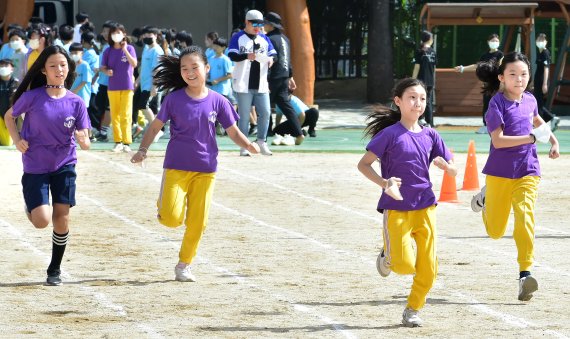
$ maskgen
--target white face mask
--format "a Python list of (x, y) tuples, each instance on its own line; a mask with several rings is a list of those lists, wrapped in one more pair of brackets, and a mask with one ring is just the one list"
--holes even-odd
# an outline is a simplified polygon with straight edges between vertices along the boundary
[(0, 67), (0, 76), (7, 76), (13, 73), (12, 72), (12, 71), (10, 67)]
[(40, 42), (39, 44), (39, 39), (31, 39), (29, 42), (29, 47), (34, 50), (39, 48)]
[(498, 49), (498, 48), (500, 44), (499, 42), (491, 41), (489, 41), (488, 44), (489, 48), (492, 49)]
[(123, 41), (124, 35), (122, 33), (118, 33), (116, 34), (112, 34), (111, 37), (114, 42), (119, 43)]
[(20, 48), (24, 45), (23, 44), (21, 41), (17, 40), (16, 41), (12, 41), (10, 42), (10, 46), (13, 50), (17, 50), (22, 49)]
[(78, 54), (71, 54), (71, 59), (75, 62), (77, 63), (81, 58)]
[(542, 49), (544, 49), (546, 46), (546, 41), (539, 41), (541, 42), (536, 42), (536, 44), (537, 48)]

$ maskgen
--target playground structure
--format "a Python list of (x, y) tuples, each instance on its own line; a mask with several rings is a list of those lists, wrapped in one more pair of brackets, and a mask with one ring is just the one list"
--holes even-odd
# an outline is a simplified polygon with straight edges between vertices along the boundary
[[(534, 21), (536, 17), (547, 18), (564, 18), (569, 27), (560, 47), (559, 55), (556, 59), (556, 64), (551, 69), (550, 85), (545, 108), (559, 115), (570, 115), (570, 107), (564, 104), (570, 104), (570, 90), (562, 87), (570, 84), (569, 76), (565, 74), (565, 67), (570, 41), (570, 20), (569, 16), (570, 0), (552, 0), (548, 1), (524, 1), (496, 3), (429, 3), (423, 6), (420, 16), (421, 23), (425, 29), (430, 30), (437, 26), (481, 26), (486, 25), (507, 26), (502, 38), (501, 46), (506, 46), (504, 52), (510, 52), (509, 48), (516, 41), (514, 49), (525, 53), (530, 59), (533, 73), (536, 66), (536, 49), (534, 45), (536, 31), (534, 27)], [(436, 92), (438, 116), (463, 115), (480, 115), (482, 110), (481, 84), (473, 73), (458, 73), (452, 68), (438, 68), (436, 72), (437, 80)]]

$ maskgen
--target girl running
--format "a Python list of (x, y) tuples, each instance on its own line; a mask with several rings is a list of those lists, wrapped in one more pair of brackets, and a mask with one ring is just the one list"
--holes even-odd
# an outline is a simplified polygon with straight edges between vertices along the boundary
[(258, 145), (249, 141), (238, 129), (236, 122), (239, 117), (230, 102), (221, 95), (206, 88), (206, 80), (209, 66), (202, 50), (195, 45), (182, 50), (180, 56), (164, 56), (159, 63), (155, 75), (154, 83), (158, 90), (170, 92), (166, 97), (156, 118), (150, 125), (144, 136), (138, 151), (130, 160), (134, 163), (142, 162), (146, 156), (148, 148), (165, 123), (170, 120), (171, 137), (166, 149), (163, 178), (159, 198), (157, 204), (159, 222), (168, 227), (179, 227), (184, 221), (186, 229), (179, 254), (179, 261), (175, 268), (175, 280), (180, 281), (196, 281), (189, 267), (196, 255), (200, 240), (207, 223), (209, 208), (213, 192), (217, 162), (218, 149), (215, 137), (215, 122), (219, 121), (231, 139), (239, 146), (253, 153), (259, 153)]
[(493, 239), (500, 239), (505, 233), (511, 209), (514, 209), (514, 230), (513, 235), (518, 251), (519, 275), (519, 289), (518, 300), (529, 301), (539, 285), (530, 272), (534, 256), (534, 210), (540, 176), (540, 169), (535, 142), (551, 142), (549, 157), (555, 159), (559, 157), (559, 143), (538, 113), (537, 101), (528, 90), (531, 68), (527, 57), (520, 53), (514, 52), (506, 55), (502, 60), (479, 63), (476, 74), (484, 84), (483, 89), (487, 95), (494, 95), (490, 101), (489, 108), (485, 116), (488, 132), (491, 136), (490, 153), (482, 173), (487, 174), (486, 183), (481, 192), (474, 196), (471, 203), (473, 211), (478, 212), (483, 211), (482, 216), (487, 233)]
[[(51, 219), (53, 224), (52, 249), (52, 258), (47, 270), (47, 285), (58, 285), (62, 283), (60, 276), (60, 267), (69, 235), (69, 216), (70, 208), (75, 205), (76, 178), (75, 165), (77, 161), (75, 141), (84, 149), (89, 149), (90, 145), (88, 134), (90, 127), (86, 106), (82, 99), (68, 90), (74, 82), (75, 64), (61, 46), (49, 46), (43, 50), (22, 81), (14, 95), (14, 105), (6, 114), (6, 124), (16, 147), (22, 154), (24, 173), (22, 179), (23, 192), (28, 218), (35, 227), (41, 229), (47, 227)], [(25, 113), (21, 134), (17, 131), (15, 119)], [(52, 209), (50, 209), (49, 191), (51, 191)]]
[[(420, 80), (407, 78), (398, 82), (393, 90), (394, 102), (398, 107), (397, 111), (385, 110), (372, 113), (368, 116), (369, 122), (365, 133), (373, 137), (367, 146), (367, 151), (358, 163), (358, 168), (367, 178), (381, 187), (384, 191), (380, 198), (377, 210), (384, 215), (383, 224), (384, 246), (378, 258), (377, 267), (381, 276), (386, 277), (393, 271), (399, 274), (415, 274), (407, 305), (403, 313), (402, 323), (409, 327), (423, 326), (418, 311), (424, 306), (427, 294), (435, 282), (437, 272), (435, 212), (436, 201), (430, 180), (429, 169), (431, 161), (439, 168), (454, 176), (457, 172), (451, 155), (440, 136), (434, 129), (420, 126), (418, 120), (425, 110), (427, 96), (425, 86)], [(379, 159), (381, 175), (371, 165)], [(412, 238), (416, 242), (417, 255), (412, 246)]]

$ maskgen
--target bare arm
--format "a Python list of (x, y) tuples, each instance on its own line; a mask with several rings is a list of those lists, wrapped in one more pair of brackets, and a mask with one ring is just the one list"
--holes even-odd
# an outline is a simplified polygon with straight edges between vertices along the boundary
[(27, 140), (22, 139), (17, 129), (16, 122), (16, 118), (12, 116), (13, 110), (11, 107), (5, 114), (4, 120), (9, 133), (18, 151), (24, 153), (28, 150), (29, 146)]
[(89, 136), (89, 129), (82, 129), (80, 130), (76, 130), (75, 133), (76, 140), (82, 150), (86, 150), (90, 149), (90, 144), (91, 144)]
[(419, 72), (420, 66), (419, 64), (415, 64), (413, 70), (412, 74), (412, 78), (417, 79), (418, 74)]
[(130, 54), (127, 47), (128, 45), (127, 43), (123, 41), (121, 44), (122, 49), (126, 56), (127, 60), (132, 67), (135, 68), (137, 67), (138, 63), (137, 59)]
[[(551, 148), (549, 152), (549, 156), (551, 159), (555, 159), (559, 157), (560, 156), (559, 149), (559, 143), (554, 133), (550, 132), (549, 143), (550, 141), (551, 147)], [(533, 121), (533, 125), (536, 127), (540, 126), (545, 123), (543, 119), (538, 115), (534, 117)]]
[(448, 175), (455, 177), (457, 174), (457, 169), (452, 159), (448, 162), (443, 158), (441, 157), (436, 157), (433, 162), (435, 166), (447, 172)]
[(221, 82), (232, 78), (232, 74), (231, 73), (227, 73), (225, 76), (212, 80), (212, 84), (215, 85)]
[(256, 143), (250, 142), (248, 138), (239, 130), (235, 122), (233, 125), (226, 129), (226, 131), (231, 140), (237, 145), (248, 150), (250, 152), (255, 154), (259, 152), (259, 147)]
[(372, 164), (377, 160), (377, 156), (371, 151), (367, 151), (363, 156), (359, 162), (357, 167), (360, 172), (367, 178), (382, 188), (386, 188), (387, 180), (383, 178), (373, 169)]
[(459, 65), (461, 66), (456, 66), (455, 69), (456, 71), (462, 73), (466, 71), (475, 71), (477, 67), (477, 64), (472, 64), (467, 66)]
[(83, 82), (79, 84), (79, 86), (72, 91), (75, 95), (76, 94), (85, 86), (87, 82)]
[(491, 132), (491, 140), (494, 147), (498, 149), (501, 148), (513, 147), (526, 144), (531, 144), (535, 142), (535, 138), (531, 135), (515, 136), (504, 136), (502, 127), (495, 128), (495, 130)]
[(138, 150), (131, 159), (131, 162), (134, 163), (142, 162), (146, 158), (146, 154), (155, 137), (165, 124), (159, 119), (154, 119), (150, 124), (149, 128), (147, 130), (144, 135)]
[(548, 86), (549, 72), (549, 68), (550, 67), (546, 66), (544, 68), (544, 79), (542, 89), (543, 94), (547, 94), (548, 90)]

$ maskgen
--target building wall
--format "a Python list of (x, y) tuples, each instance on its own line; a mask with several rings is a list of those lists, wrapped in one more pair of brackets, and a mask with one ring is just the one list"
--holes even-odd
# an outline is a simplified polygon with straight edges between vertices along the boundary
[(174, 28), (179, 31), (184, 30), (192, 33), (195, 44), (204, 47), (204, 37), (207, 32), (216, 31), (222, 36), (228, 38), (232, 28), (232, 0), (76, 0), (78, 11), (85, 11), (90, 15), (90, 19), (96, 26), (97, 31), (100, 31), (101, 25), (107, 20), (114, 20), (124, 25), (129, 33), (135, 28), (147, 25), (152, 25), (161, 28)]

